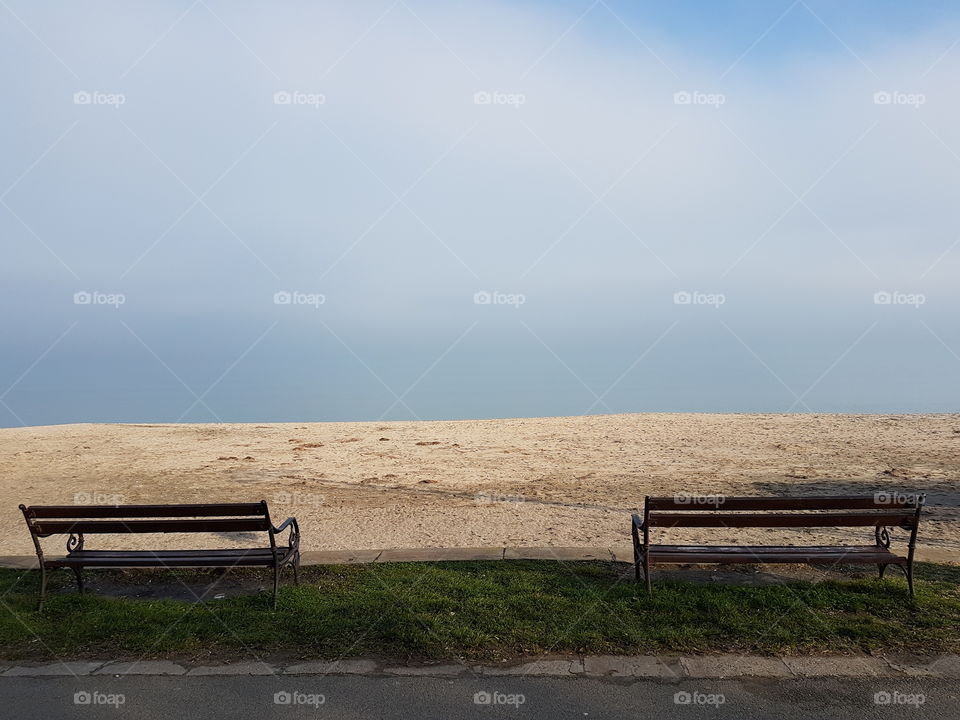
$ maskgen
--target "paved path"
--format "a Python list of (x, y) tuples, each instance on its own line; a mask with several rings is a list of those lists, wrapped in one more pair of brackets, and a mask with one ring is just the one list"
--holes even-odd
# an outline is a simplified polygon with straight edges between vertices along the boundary
[(697, 680), (606, 680), (577, 677), (567, 679), (520, 677), (442, 679), (430, 677), (337, 676), (183, 677), (106, 675), (78, 677), (0, 677), (1, 717), (22, 720), (61, 718), (136, 718), (140, 720), (268, 718), (395, 718), (403, 720), (473, 718), (650, 718), (785, 719), (936, 718), (944, 720), (960, 719), (960, 690), (955, 680), (928, 678), (897, 679), (860, 678)]

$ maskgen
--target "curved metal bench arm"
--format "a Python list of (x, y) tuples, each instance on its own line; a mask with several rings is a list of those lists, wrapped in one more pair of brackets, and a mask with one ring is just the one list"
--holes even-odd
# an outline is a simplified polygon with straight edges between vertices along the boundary
[(299, 525), (295, 517), (289, 517), (276, 527), (271, 526), (271, 544), (274, 537), (289, 529), (287, 540), (288, 550), (285, 554), (283, 560), (276, 566), (274, 579), (275, 583), (274, 606), (276, 608), (276, 589), (279, 579), (279, 572), (281, 567), (289, 564), (293, 570), (295, 584), (299, 585), (299, 577), (300, 555), (299, 547), (300, 535)]
[(288, 547), (291, 552), (298, 552), (299, 546), (300, 532), (298, 522), (294, 517), (289, 517), (278, 526), (271, 529), (276, 536), (282, 533), (288, 528), (290, 528), (290, 532), (288, 536)]

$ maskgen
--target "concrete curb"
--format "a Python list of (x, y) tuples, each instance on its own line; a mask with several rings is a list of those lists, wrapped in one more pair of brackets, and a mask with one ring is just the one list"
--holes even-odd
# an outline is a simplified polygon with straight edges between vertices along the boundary
[[(572, 561), (595, 560), (633, 562), (632, 547), (615, 548), (579, 547), (450, 547), (442, 548), (376, 549), (356, 550), (306, 551), (301, 554), (301, 565), (325, 565), (416, 562), (514, 560), (518, 559)], [(0, 567), (23, 569), (34, 569), (38, 567), (36, 556), (0, 556)]]
[(923, 677), (960, 679), (960, 655), (922, 656), (911, 655), (871, 656), (748, 656), (726, 655), (692, 656), (592, 656), (537, 659), (510, 665), (490, 666), (447, 663), (443, 664), (407, 665), (397, 662), (361, 658), (311, 662), (286, 666), (272, 665), (259, 661), (213, 666), (189, 666), (169, 661), (79, 661), (30, 666), (14, 666), (4, 670), (0, 677), (49, 677), (102, 675), (175, 676), (306, 676), (347, 675), (454, 678), (459, 677), (522, 677), (526, 676), (567, 678), (684, 680), (689, 679), (731, 679), (749, 677), (790, 679), (861, 677), (876, 678), (910, 678)]
[[(633, 563), (633, 551), (630, 545), (609, 547), (466, 547), (304, 551), (301, 560), (302, 565), (359, 564), (382, 562), (420, 562), (510, 560), (516, 559), (574, 561), (598, 560)], [(916, 557), (918, 561), (938, 563), (956, 563), (957, 551), (918, 547)], [(24, 569), (37, 568), (37, 556), (14, 556), (0, 556), (0, 567)]]

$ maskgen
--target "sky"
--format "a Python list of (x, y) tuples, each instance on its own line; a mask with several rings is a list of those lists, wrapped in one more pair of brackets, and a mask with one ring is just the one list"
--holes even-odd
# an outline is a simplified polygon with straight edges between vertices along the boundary
[(1, 1), (0, 6), (0, 427), (85, 422), (245, 422), (458, 419), (636, 412), (957, 412), (960, 399), (960, 203), (960, 92), (960, 10), (954, 3), (804, 0), (751, 2), (429, 2), (406, 0), (348, 3), (191, 1), (158, 3)]

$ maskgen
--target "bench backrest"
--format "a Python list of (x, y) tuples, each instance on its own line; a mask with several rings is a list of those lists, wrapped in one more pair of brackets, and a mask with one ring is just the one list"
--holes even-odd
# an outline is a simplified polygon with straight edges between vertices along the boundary
[(754, 527), (825, 527), (876, 526), (899, 527), (913, 531), (919, 521), (919, 513), (924, 501), (924, 495), (904, 493), (879, 493), (869, 496), (746, 497), (731, 497), (720, 495), (678, 495), (667, 497), (646, 497), (644, 511), (645, 527), (729, 527), (733, 528)]
[(32, 535), (41, 538), (59, 534), (130, 533), (254, 532), (261, 531), (273, 532), (266, 501), (258, 503), (185, 504), (165, 505), (118, 505), (20, 506)]

